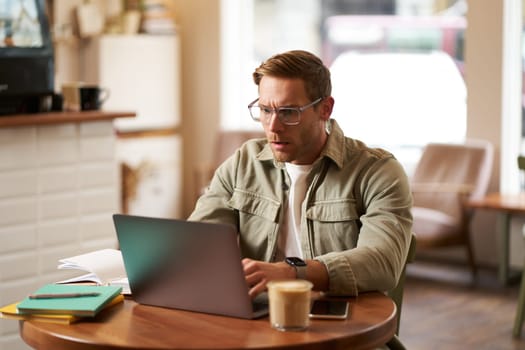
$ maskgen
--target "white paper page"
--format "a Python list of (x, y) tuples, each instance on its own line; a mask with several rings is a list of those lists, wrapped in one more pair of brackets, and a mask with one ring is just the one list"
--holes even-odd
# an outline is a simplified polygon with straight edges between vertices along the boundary
[(127, 278), (121, 252), (115, 249), (103, 249), (59, 260), (59, 269), (74, 269), (81, 270), (93, 273), (97, 276), (101, 283), (105, 284), (117, 279)]

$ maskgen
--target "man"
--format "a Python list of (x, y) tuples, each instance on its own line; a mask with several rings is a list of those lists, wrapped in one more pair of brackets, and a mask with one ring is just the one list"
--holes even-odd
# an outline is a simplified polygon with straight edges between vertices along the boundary
[(190, 220), (230, 223), (238, 228), (245, 275), (252, 298), (264, 290), (269, 280), (300, 278), (310, 280), (314, 285), (314, 289), (340, 295), (356, 295), (361, 291), (377, 290), (386, 291), (395, 287), (403, 267), (410, 243), (412, 220), (410, 209), (412, 201), (407, 177), (398, 161), (385, 150), (367, 148), (362, 142), (345, 137), (335, 120), (330, 119), (334, 103), (331, 93), (330, 73), (319, 58), (308, 52), (297, 50), (275, 55), (260, 65), (253, 74), (254, 82), (258, 87), (259, 97), (249, 105), (251, 118), (262, 123), (267, 139), (249, 140), (218, 168), (208, 189), (198, 201)]

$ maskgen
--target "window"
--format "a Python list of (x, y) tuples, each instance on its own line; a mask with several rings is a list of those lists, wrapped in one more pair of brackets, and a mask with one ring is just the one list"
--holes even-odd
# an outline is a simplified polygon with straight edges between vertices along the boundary
[[(422, 147), (430, 141), (459, 142), (464, 141), (466, 128), (466, 89), (462, 78), (463, 64), (463, 35), (466, 23), (462, 1), (396, 1), (302, 0), (299, 7), (296, 0), (226, 0), (229, 9), (238, 1), (246, 11), (237, 22), (243, 21), (236, 34), (244, 60), (239, 62), (236, 76), (229, 70), (229, 84), (242, 84), (238, 91), (233, 87), (223, 91), (237, 91), (236, 97), (229, 96), (224, 103), (222, 125), (225, 129), (258, 127), (249, 119), (247, 104), (258, 96), (251, 78), (252, 70), (263, 60), (275, 53), (298, 48), (309, 50), (319, 55), (332, 70), (333, 75), (335, 106), (333, 115), (348, 136), (360, 139), (369, 145), (380, 146), (391, 150), (404, 165), (409, 174), (418, 159)], [(229, 50), (224, 62), (228, 62), (233, 53)], [(438, 4), (448, 4), (448, 7), (439, 8)], [(225, 22), (233, 23), (232, 17)], [(233, 106), (240, 106), (236, 111)]]

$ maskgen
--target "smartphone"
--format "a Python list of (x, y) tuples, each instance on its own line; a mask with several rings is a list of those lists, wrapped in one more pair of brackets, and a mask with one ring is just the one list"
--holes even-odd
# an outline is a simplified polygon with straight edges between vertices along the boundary
[(349, 305), (348, 301), (342, 300), (315, 300), (312, 305), (310, 313), (310, 318), (338, 319), (346, 319), (348, 315)]

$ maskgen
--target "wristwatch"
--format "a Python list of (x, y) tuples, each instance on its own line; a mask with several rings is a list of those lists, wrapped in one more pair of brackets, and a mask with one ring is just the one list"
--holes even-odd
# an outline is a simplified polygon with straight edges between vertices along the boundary
[(285, 257), (285, 262), (294, 267), (296, 271), (296, 278), (299, 279), (306, 279), (306, 271), (307, 265), (305, 261), (297, 257)]

